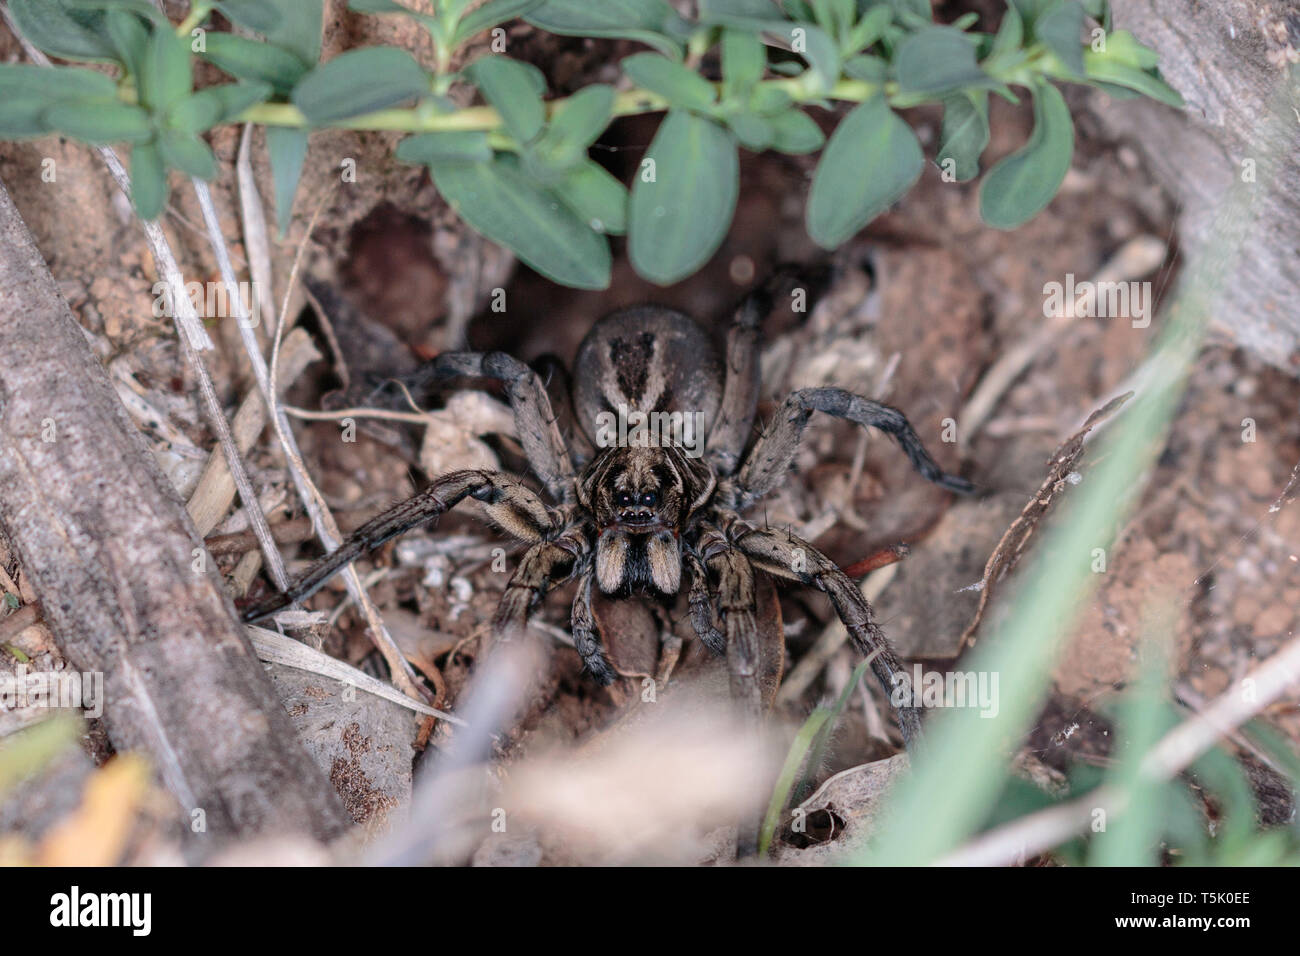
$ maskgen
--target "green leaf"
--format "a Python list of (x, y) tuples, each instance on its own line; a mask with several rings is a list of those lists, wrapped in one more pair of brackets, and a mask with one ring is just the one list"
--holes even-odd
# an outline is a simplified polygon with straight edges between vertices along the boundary
[(28, 64), (0, 63), (0, 86), (6, 98), (12, 96), (31, 96), (44, 99), (48, 106), (60, 100), (96, 98), (103, 99), (115, 99), (117, 94), (117, 86), (110, 77), (91, 69), (75, 67), (47, 67)]
[(212, 180), (217, 175), (217, 163), (212, 151), (204, 141), (195, 135), (176, 130), (165, 130), (159, 137), (157, 143), (160, 155), (166, 166), (179, 169), (191, 176), (206, 180)]
[(726, 120), (729, 127), (742, 145), (754, 152), (760, 152), (770, 147), (775, 138), (775, 128), (770, 120), (751, 113), (742, 113), (730, 115)]
[(356, 12), (375, 14), (397, 14), (411, 17), (420, 23), (432, 36), (436, 44), (449, 46), (451, 38), (446, 36), (445, 24), (456, 20), (462, 12), (467, 0), (445, 0), (435, 6), (439, 11), (436, 16), (421, 12), (389, 0), (352, 0), (348, 7)]
[(827, 32), (815, 26), (799, 23), (790, 27), (790, 34), (795, 52), (807, 61), (813, 74), (817, 80), (817, 89), (823, 92), (829, 91), (839, 78), (841, 60), (838, 45)]
[(881, 4), (868, 9), (856, 26), (851, 30), (845, 40), (844, 49), (847, 54), (857, 53), (869, 47), (883, 37), (892, 20), (892, 10), (887, 4)]
[(157, 112), (164, 111), (190, 93), (192, 83), (189, 48), (171, 29), (155, 29), (149, 39), (149, 44), (143, 61), (140, 82), (142, 104)]
[(500, 113), (506, 130), (520, 144), (528, 143), (540, 133), (545, 122), (545, 109), (540, 93), (545, 81), (536, 67), (504, 56), (490, 56), (475, 61), (465, 71), (470, 80), (477, 86), (487, 101)]
[(442, 131), (415, 135), (404, 138), (397, 146), (395, 156), (399, 161), (418, 164), (431, 164), (435, 162), (462, 161), (467, 162), (492, 160), (493, 152), (489, 145), (488, 133), (484, 131)]
[(115, 101), (82, 100), (57, 103), (46, 112), (45, 119), (50, 127), (76, 139), (96, 145), (103, 145), (117, 142), (144, 143), (153, 137), (153, 129), (149, 114), (139, 107)]
[(50, 104), (45, 100), (28, 95), (9, 95), (0, 100), (0, 138), (14, 140), (45, 135), (51, 130), (43, 117)]
[(203, 92), (212, 94), (221, 101), (222, 109), (218, 122), (225, 122), (233, 119), (254, 105), (267, 101), (273, 92), (269, 84), (254, 82), (210, 86)]
[(277, 8), (260, 0), (218, 0), (217, 9), (231, 22), (263, 34), (269, 30), (273, 30), (283, 22), (283, 17)]
[(975, 48), (967, 36), (948, 27), (932, 26), (911, 34), (899, 44), (893, 61), (900, 91), (926, 93), (939, 92), (988, 82), (989, 77), (979, 68), (975, 58)]
[(402, 14), (411, 14), (415, 12), (409, 8), (390, 0), (350, 0), (348, 5), (350, 9), (357, 12), (373, 14), (387, 14), (391, 13)]
[(510, 162), (499, 158), (487, 163), (435, 163), (431, 168), (436, 186), (465, 222), (488, 238), (513, 250), (523, 262), (553, 281), (576, 288), (601, 289), (609, 284), (611, 260), (608, 244), (554, 194), (534, 184)]
[(65, 59), (99, 61), (117, 61), (117, 53), (107, 35), (102, 11), (75, 9), (60, 0), (10, 0), (9, 8), (22, 34), (33, 44), (47, 54)]
[[(773, 0), (700, 0), (698, 17), (700, 23), (729, 26), (744, 29), (756, 30), (783, 29), (788, 25), (789, 18)], [(798, 19), (812, 20), (812, 15)]]
[(1110, 32), (1112, 24), (1112, 13), (1108, 0), (1084, 0), (1083, 6), (1088, 16), (1100, 23), (1105, 31)]
[(1084, 73), (1083, 51), (1081, 36), (1084, 20), (1084, 11), (1078, 0), (1063, 0), (1044, 13), (1035, 23), (1035, 36), (1056, 54), (1066, 68), (1077, 77)]
[(761, 86), (755, 89), (749, 103), (749, 110), (759, 115), (766, 116), (778, 114), (786, 111), (793, 101), (789, 93), (777, 87), (769, 86)]
[(548, 0), (525, 16), (527, 22), (548, 32), (561, 35), (628, 39), (643, 43), (666, 55), (681, 57), (681, 45), (678, 38), (682, 31), (682, 20), (665, 0)]
[(1024, 30), (1022, 17), (1014, 5), (1008, 5), (993, 41), (990, 52), (990, 56), (1001, 56), (1018, 50), (1022, 47)]
[(1116, 31), (1105, 36), (1105, 48), (1103, 52), (1095, 55), (1112, 61), (1120, 62), (1140, 70), (1147, 70), (1157, 68), (1159, 60), (1157, 52), (1143, 45), (1130, 31)]
[(1137, 92), (1174, 108), (1181, 109), (1185, 104), (1181, 95), (1158, 76), (1127, 64), (1088, 50), (1084, 52), (1085, 70), (1090, 82), (1111, 84)]
[(174, 105), (168, 113), (167, 122), (171, 127), (185, 132), (197, 134), (235, 117), (253, 105), (264, 102), (271, 96), (272, 89), (268, 83), (246, 83), (226, 84), (207, 88), (183, 99)]
[(459, 46), (466, 40), (501, 23), (520, 17), (540, 6), (543, 0), (488, 0), (488, 2), (475, 9), (462, 19), (457, 27), (451, 44), (453, 48)]
[(562, 201), (595, 231), (612, 235), (621, 235), (626, 231), (628, 192), (622, 183), (597, 163), (586, 159), (552, 188)]
[(769, 68), (772, 72), (782, 76), (792, 77), (797, 76), (806, 71), (806, 67), (797, 61), (793, 60), (774, 60), (769, 63)]
[(68, 67), (49, 68), (24, 64), (0, 64), (0, 89), (4, 89), (4, 96), (0, 98), (0, 138), (13, 139), (44, 135), (52, 130), (45, 117), (46, 111), (56, 103), (82, 100), (115, 101), (117, 87), (110, 78), (92, 70)]
[(119, 10), (136, 14), (155, 24), (171, 26), (165, 15), (151, 0), (54, 0), (70, 10), (103, 11)]
[(118, 10), (111, 10), (106, 13), (104, 24), (106, 31), (120, 61), (129, 75), (138, 79), (144, 71), (149, 45), (149, 34), (139, 17), (127, 12)]
[(556, 173), (563, 173), (586, 159), (587, 150), (607, 126), (612, 112), (615, 91), (609, 86), (596, 84), (584, 88), (564, 102), (564, 106), (555, 113), (546, 129), (525, 154), (526, 162), (548, 180)]
[(282, 47), (295, 55), (309, 67), (315, 65), (320, 58), (321, 52), (323, 9), (323, 0), (259, 0), (264, 4), (272, 5), (280, 15), (279, 24), (263, 33), (269, 43)]
[(908, 21), (922, 25), (927, 24), (932, 21), (932, 13), (929, 0), (889, 0), (889, 3), (904, 21)]
[(629, 256), (637, 274), (665, 286), (693, 273), (713, 255), (725, 236), (734, 213), (738, 189), (738, 160), (736, 146), (729, 133), (713, 121), (682, 110), (671, 110), (662, 121), (633, 184), (629, 209)]
[(162, 212), (166, 202), (168, 190), (166, 170), (157, 145), (151, 142), (138, 144), (132, 149), (131, 164), (131, 186), (132, 200), (138, 216), (144, 220), (155, 220)]
[(278, 229), (281, 236), (285, 234), (291, 221), (292, 207), (307, 150), (309, 134), (307, 130), (282, 127), (266, 127), (266, 141), (272, 176)]
[(578, 144), (584, 149), (591, 146), (607, 126), (611, 117), (615, 96), (613, 87), (602, 84), (592, 84), (577, 92), (553, 113), (548, 132), (554, 133), (560, 139)]
[(1008, 0), (1010, 6), (1014, 6), (1017, 10), (1026, 27), (1032, 28), (1038, 18), (1050, 8), (1058, 0)]
[(825, 141), (825, 137), (817, 123), (803, 111), (795, 109), (775, 116), (770, 119), (774, 132), (774, 137), (771, 144), (772, 148), (788, 154), (804, 154), (813, 152), (820, 148)]
[(856, 20), (857, 8), (855, 0), (813, 0), (815, 16), (818, 23), (825, 31), (838, 40), (846, 40)]
[(806, 22), (813, 22), (816, 18), (812, 8), (806, 0), (783, 0), (782, 4), (789, 18), (797, 21)]
[(806, 224), (810, 236), (823, 248), (832, 249), (848, 240), (904, 194), (921, 174), (924, 160), (915, 135), (909, 126), (891, 110), (883, 96), (878, 95), (854, 108), (841, 122), (828, 142), (815, 173), (806, 211)]
[(723, 97), (744, 97), (760, 81), (765, 71), (766, 57), (763, 45), (756, 36), (751, 33), (728, 28), (723, 32), (721, 57), (722, 69)]
[(990, 133), (988, 121), (988, 93), (982, 90), (956, 94), (943, 99), (944, 110), (939, 147), (935, 161), (942, 169), (948, 160), (952, 160), (952, 173), (958, 183), (968, 181), (978, 174), (980, 156), (988, 144)]
[(1073, 151), (1074, 137), (1070, 113), (1059, 91), (1049, 83), (1034, 87), (1035, 127), (1030, 139), (1022, 149), (998, 162), (986, 175), (981, 186), (980, 201), (981, 216), (988, 225), (1004, 229), (1015, 228), (1033, 218), (1051, 201), (1068, 171)]
[(848, 59), (845, 63), (843, 68), (845, 73), (852, 78), (870, 83), (883, 84), (887, 80), (889, 67), (887, 62), (881, 58), (872, 55), (858, 54)]
[[(210, 88), (185, 98), (175, 105), (168, 113), (166, 119), (167, 126), (185, 133), (197, 134), (213, 127), (221, 120), (223, 112), (223, 103), (220, 96), (211, 95), (216, 88)], [(245, 86), (250, 89), (258, 89), (254, 84), (234, 84), (234, 86)], [(259, 88), (269, 91), (269, 86), (262, 84)]]
[(716, 93), (712, 85), (697, 73), (659, 54), (653, 53), (641, 53), (624, 58), (621, 62), (622, 71), (636, 84), (664, 96), (675, 107), (704, 111), (710, 109), (716, 101)]
[(309, 68), (298, 56), (282, 48), (226, 33), (208, 33), (204, 58), (226, 72), (240, 79), (267, 83), (279, 94), (290, 94), (298, 80), (307, 73)]
[(956, 29), (966, 32), (980, 20), (980, 15), (973, 11), (969, 11), (952, 20), (950, 25)]
[(367, 47), (347, 51), (312, 70), (294, 87), (291, 100), (311, 123), (320, 124), (340, 121), (398, 104), (430, 92), (429, 77), (414, 58), (406, 51), (391, 47)]
[(258, 0), (219, 0), (215, 6), (232, 22), (263, 34), (280, 27), (284, 20), (283, 15), (277, 7)]

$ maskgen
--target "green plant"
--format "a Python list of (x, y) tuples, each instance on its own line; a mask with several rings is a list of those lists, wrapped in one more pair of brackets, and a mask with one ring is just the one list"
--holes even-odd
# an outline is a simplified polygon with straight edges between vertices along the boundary
[[(920, 865), (954, 857), (997, 811), (1007, 820), (1037, 808), (1008, 801), (1008, 742), (1022, 739), (1046, 698), (1056, 661), (1079, 611), (1097, 584), (1086, 557), (1097, 547), (1111, 548), (1163, 447), (1212, 316), (1221, 308), (1222, 293), (1248, 258), (1247, 239), (1258, 218), (1253, 183), (1236, 182), (1221, 199), (1214, 218), (1214, 241), (1184, 264), (1181, 287), (1169, 306), (1158, 342), (1135, 378), (1143, 383), (1139, 394), (1089, 455), (1094, 462), (1078, 488), (1047, 521), (1029, 564), (1021, 569), (992, 628), (962, 662), (965, 670), (999, 675), (1001, 687), (1015, 690), (1002, 696), (998, 712), (987, 720), (971, 709), (942, 710), (927, 724), (927, 744), (911, 771), (891, 793), (873, 844), (855, 855), (855, 863)], [(1150, 836), (1162, 836), (1189, 861), (1300, 860), (1300, 844), (1293, 824), (1285, 833), (1257, 828), (1237, 772), (1207, 745), (1275, 699), (1300, 671), (1300, 643), (1293, 641), (1249, 673), (1250, 685), (1269, 688), (1249, 695), (1232, 688), (1218, 699), (1233, 705), (1236, 712), (1204, 722), (1192, 748), (1186, 736), (1165, 735), (1154, 748), (1149, 744), (1169, 720), (1153, 679), (1142, 680), (1120, 713), (1130, 752), (1105, 779), (1118, 814), (1136, 805), (1138, 820), (1123, 827), (1134, 836), (1133, 849), (1152, 861)], [(1205, 843), (1202, 822), (1175, 803), (1186, 800), (1186, 790), (1168, 782), (1192, 760), (1194, 766), (1238, 829), (1218, 831), (1215, 843)], [(1252, 132), (1262, 182), (1274, 182), (1289, 125), (1291, 85), (1281, 83), (1266, 121)], [(1300, 762), (1286, 744), (1260, 723), (1246, 723), (1244, 732), (1293, 783), (1300, 780)], [(1089, 825), (1068, 826), (1041, 845), (1054, 848)], [(1172, 738), (1180, 745), (1170, 751), (1161, 747)]]
[[(436, 0), (430, 15), (389, 0), (351, 0), (354, 12), (415, 17), (432, 35), (433, 64), (393, 47), (355, 48), (321, 64), (322, 0), (196, 0), (186, 21), (174, 27), (148, 0), (11, 0), (10, 8), (26, 38), (52, 57), (115, 64), (117, 75), (76, 67), (0, 66), (0, 138), (58, 133), (92, 143), (130, 143), (135, 207), (143, 218), (157, 217), (166, 202), (168, 169), (211, 179), (217, 163), (202, 134), (225, 122), (265, 124), (279, 223), (285, 230), (312, 129), (327, 127), (408, 132), (395, 151), (399, 160), (428, 165), (437, 187), (467, 223), (558, 283), (600, 289), (610, 281), (609, 236), (626, 234), (631, 262), (640, 275), (665, 285), (691, 275), (715, 252), (730, 224), (738, 193), (738, 147), (802, 154), (822, 149), (807, 204), (807, 231), (818, 244), (834, 249), (901, 197), (922, 174), (923, 149), (898, 110), (932, 102), (943, 106), (942, 135), (934, 160), (954, 182), (973, 179), (989, 137), (987, 100), (992, 93), (1016, 102), (1019, 87), (1033, 97), (1036, 128), (1025, 147), (991, 167), (981, 184), (980, 209), (989, 225), (1010, 229), (1032, 218), (1052, 199), (1068, 168), (1073, 148), (1073, 124), (1056, 82), (1076, 82), (1181, 106), (1181, 99), (1155, 72), (1156, 55), (1124, 31), (1112, 31), (1107, 0), (1011, 0), (996, 34), (975, 32), (973, 13), (945, 26), (934, 23), (926, 0), (700, 0), (695, 20), (684, 19), (664, 0)], [(620, 61), (630, 90), (595, 84), (564, 98), (547, 98), (546, 78), (536, 67), (493, 52), (452, 70), (466, 42), (518, 16), (554, 34), (634, 40), (650, 48)], [(616, 116), (667, 112), (629, 189), (588, 156), (588, 150)], [(237, 81), (193, 91), (192, 57), (205, 58)], [(832, 110), (836, 102), (856, 103), (826, 139), (808, 109)], [(486, 105), (458, 109), (447, 94), (462, 83), (476, 89)], [(203, 28), (213, 10), (261, 40)], [(1087, 44), (1080, 45), (1089, 16), (1097, 23)]]

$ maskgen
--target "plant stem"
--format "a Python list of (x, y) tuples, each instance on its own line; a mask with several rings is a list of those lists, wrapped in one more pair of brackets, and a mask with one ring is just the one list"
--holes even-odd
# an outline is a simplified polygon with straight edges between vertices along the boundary
[[(445, 131), (493, 131), (502, 127), (502, 118), (495, 108), (477, 105), (446, 113), (429, 112), (427, 108), (395, 108), (376, 111), (324, 126), (337, 128), (380, 131), (384, 130), (414, 133)], [(898, 95), (896, 83), (876, 84), (855, 80), (841, 80), (828, 92), (811, 92), (800, 77), (767, 81), (761, 85), (784, 90), (795, 102), (808, 102), (828, 99), (860, 102), (883, 90), (891, 98)], [(303, 127), (310, 125), (299, 109), (292, 104), (264, 103), (246, 109), (234, 121), (240, 123), (250, 122), (264, 126)], [(666, 98), (651, 91), (640, 88), (616, 93), (612, 116), (619, 117), (667, 110), (671, 105)], [(548, 117), (561, 112), (568, 104), (567, 98), (546, 102)]]
[(177, 35), (183, 38), (188, 38), (192, 30), (208, 16), (214, 4), (208, 0), (196, 0), (191, 5), (191, 9), (183, 21), (175, 28)]
[[(323, 126), (344, 129), (417, 133), (449, 131), (498, 131), (504, 124), (497, 110), (488, 106), (469, 107), (451, 112), (434, 112), (426, 105), (407, 108), (393, 108), (376, 111)], [(757, 86), (784, 91), (797, 103), (819, 103), (828, 100), (862, 102), (883, 91), (895, 108), (906, 108), (942, 100), (944, 94), (903, 92), (894, 81), (883, 84), (842, 78), (828, 91), (815, 87), (809, 72), (798, 76), (761, 81)], [(311, 125), (295, 105), (284, 103), (264, 103), (248, 108), (234, 122), (299, 128)], [(1030, 49), (1029, 56), (1004, 75), (993, 77), (1006, 85), (1030, 87), (1038, 75), (1056, 76), (1051, 56), (1041, 45)], [(665, 111), (672, 105), (664, 96), (646, 89), (636, 88), (616, 93), (612, 115), (618, 117)], [(562, 112), (568, 104), (568, 97), (546, 102), (548, 118)], [(719, 91), (722, 84), (713, 84)]]

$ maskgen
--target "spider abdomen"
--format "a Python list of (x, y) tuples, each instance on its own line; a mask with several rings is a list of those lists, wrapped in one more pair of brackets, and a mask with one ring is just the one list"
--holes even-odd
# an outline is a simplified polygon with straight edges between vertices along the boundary
[(716, 417), (722, 394), (723, 368), (708, 334), (687, 315), (664, 307), (646, 305), (617, 310), (599, 321), (582, 341), (574, 366), (574, 407), (580, 426), (594, 439), (598, 439), (598, 423), (600, 414), (626, 415), (629, 411), (689, 414), (700, 429), (701, 442)]

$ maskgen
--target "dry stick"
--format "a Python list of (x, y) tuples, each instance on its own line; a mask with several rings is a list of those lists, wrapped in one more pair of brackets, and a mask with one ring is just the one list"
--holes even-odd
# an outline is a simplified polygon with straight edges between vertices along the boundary
[(408, 822), (375, 845), (365, 863), (369, 865), (408, 866), (428, 863), (453, 829), (461, 791), (456, 782), (466, 770), (491, 758), (493, 737), (508, 729), (511, 719), (535, 683), (540, 657), (538, 649), (527, 641), (499, 641), (481, 665), (464, 694), (464, 704), (458, 708), (467, 726), (457, 731), (435, 764), (416, 780)]
[[(349, 389), (351, 382), (351, 373), (336, 334), (331, 316), (308, 286), (304, 284), (302, 292), (316, 314), (321, 335), (325, 338), (333, 360), (335, 373), (340, 378), (343, 390)], [(261, 228), (265, 229), (264, 220)]]
[(296, 418), (308, 420), (338, 420), (350, 417), (367, 417), (423, 425), (430, 424), (430, 415), (426, 413), (412, 413), (389, 410), (357, 407), (326, 411), (314, 411), (293, 406), (283, 406), (283, 411)]
[[(190, 497), (187, 508), (201, 537), (207, 537), (228, 513), (235, 491), (223, 457), (216, 451), (210, 456), (198, 483)], [(232, 431), (237, 446), (242, 454), (247, 454), (266, 425), (265, 403), (259, 391), (255, 389), (245, 395), (232, 419)], [(287, 362), (290, 366), (287, 384), (297, 378), (310, 362), (322, 357), (304, 330), (295, 330), (286, 343)], [(254, 532), (251, 547), (257, 548), (257, 539)]]
[[(256, 340), (240, 296), (232, 265), (222, 237), (206, 183), (196, 177), (191, 177), (208, 231), (210, 244), (217, 258), (223, 281), (227, 287), (227, 299), (235, 313), (238, 327), (246, 348), (251, 336), (255, 352), (260, 355), (256, 347)], [(289, 580), (282, 557), (274, 543), (268, 524), (259, 504), (244, 498), (251, 520), (252, 529), (256, 534), (272, 578), (280, 589), (286, 589), (289, 585)], [(259, 377), (259, 388), (264, 384)]]
[[(200, 836), (180, 827), (186, 854), (207, 855), (227, 840), (260, 834), (308, 831), (324, 839), (339, 835), (347, 825), (346, 813), (322, 772), (295, 739), (292, 724), (255, 657), (214, 572), (194, 566), (195, 529), (120, 400), (5, 190), (0, 186), (0, 355), (0, 405), (0, 509), (15, 557), (22, 561), (63, 654), (81, 670), (104, 672), (104, 715), (116, 749), (146, 751), (164, 787), (186, 813), (202, 807), (208, 824)], [(44, 443), (35, 425), (48, 418), (60, 424), (56, 443)]]
[[(245, 342), (255, 373), (271, 414), (271, 420), (287, 460), (295, 486), (320, 540), (327, 551), (335, 551), (342, 542), (342, 535), (323, 498), (308, 474), (287, 419), (276, 398), (279, 356), (289, 306), (304, 252), (319, 216), (332, 194), (332, 190), (320, 202), (308, 223), (288, 277), (276, 325), (269, 371), (249, 327)], [(350, 596), (364, 614), (372, 640), (387, 662), (394, 682), (403, 692), (416, 699), (432, 699), (418, 679), (413, 669), (384, 625), (353, 565), (348, 565), (343, 572), (343, 580)], [(200, 199), (206, 218), (217, 220), (204, 186)], [(243, 311), (242, 302), (235, 297), (237, 310)], [(257, 228), (256, 221), (245, 224)], [(266, 227), (264, 217), (260, 227)]]
[(252, 124), (244, 124), (236, 164), (236, 174), (242, 222), (244, 223), (243, 239), (248, 258), (248, 266), (254, 289), (264, 289), (269, 294), (256, 296), (259, 313), (257, 325), (268, 329), (275, 317), (273, 299), (273, 277), (265, 215), (255, 181), (251, 161)]
[[(140, 220), (157, 267), (168, 286), (170, 303), (184, 357), (196, 375), (206, 419), (216, 435), (226, 456), (229, 469), (269, 565), (283, 577), (283, 564), (271, 538), (268, 525), (245, 469), (208, 371), (198, 352), (212, 348), (213, 344), (185, 290), (185, 282), (164, 233), (156, 221)], [(128, 199), (132, 196), (130, 178), (111, 146), (96, 147), (111, 174)], [(0, 10), (13, 33), (34, 63), (47, 67), (51, 66), (49, 59), (22, 35), (5, 5)]]
[[(1289, 771), (1272, 755), (1239, 730), (1233, 730), (1223, 736), (1242, 750), (1250, 754), (1261, 763), (1283, 776), (1289, 776)], [(1184, 682), (1176, 685), (1174, 698), (1175, 702), (1182, 710), (1194, 715), (1203, 712), (1206, 706), (1205, 698)]]
[[(1143, 758), (1139, 772), (1142, 783), (1167, 781), (1212, 747), (1219, 738), (1229, 734), (1278, 698), (1287, 687), (1300, 679), (1300, 638), (1295, 638), (1243, 679), (1253, 681), (1250, 695), (1240, 686), (1221, 694), (1208, 708), (1169, 731)], [(989, 832), (938, 861), (938, 865), (965, 866), (1001, 866), (1048, 850), (1088, 827), (1097, 808), (1109, 814), (1122, 813), (1131, 798), (1131, 790), (1107, 784), (1077, 800), (1022, 819)]]
[[(1026, 340), (1006, 352), (987, 370), (962, 411), (958, 428), (959, 444), (964, 453), (1005, 392), (1035, 360), (1041, 352), (1060, 342), (1062, 335), (1076, 319), (1079, 305), (1083, 298), (1081, 293), (1074, 302), (1064, 303), (1064, 308)], [(1143, 235), (1129, 240), (1101, 268), (1093, 279), (1093, 283), (1128, 281), (1147, 274), (1161, 265), (1166, 251), (1166, 244), (1153, 236)]]
[[(257, 547), (256, 537), (250, 532), (244, 531), (208, 536), (203, 543), (213, 557), (224, 557), (243, 554)], [(315, 537), (315, 529), (308, 517), (300, 517), (271, 523), (272, 534), (277, 544), (293, 544), (308, 541)], [(373, 516), (373, 511), (363, 511), (357, 510), (336, 516), (342, 529), (348, 532), (354, 531)]]
[[(318, 217), (329, 197), (324, 197), (309, 222), (288, 279), (277, 323), (271, 364), (268, 368), (253, 330), (254, 324), (236, 293), (237, 284), (209, 190), (201, 180), (194, 179), (194, 187), (228, 291), (228, 299), (234, 303), (242, 341), (286, 459), (298, 494), (323, 545), (330, 551), (338, 548), (342, 536), (321, 495), (308, 475), (295, 440), (275, 397), (280, 349), (286, 317), (301, 259)], [(413, 670), (382, 623), (354, 569), (348, 566), (344, 573), (344, 581), (349, 593), (365, 614), (372, 639), (389, 665), (395, 684), (410, 697), (420, 700), (427, 697)], [(247, 232), (257, 234), (257, 238), (246, 240), (249, 249), (267, 250), (265, 216), (248, 212), (260, 204), (250, 170), (242, 170), (237, 178), (249, 191), (240, 197)], [(248, 151), (241, 146), (239, 164), (248, 165)], [(283, 584), (277, 579), (277, 585), (284, 591), (288, 586), (287, 578)], [(268, 273), (267, 269), (259, 267), (259, 272)]]

